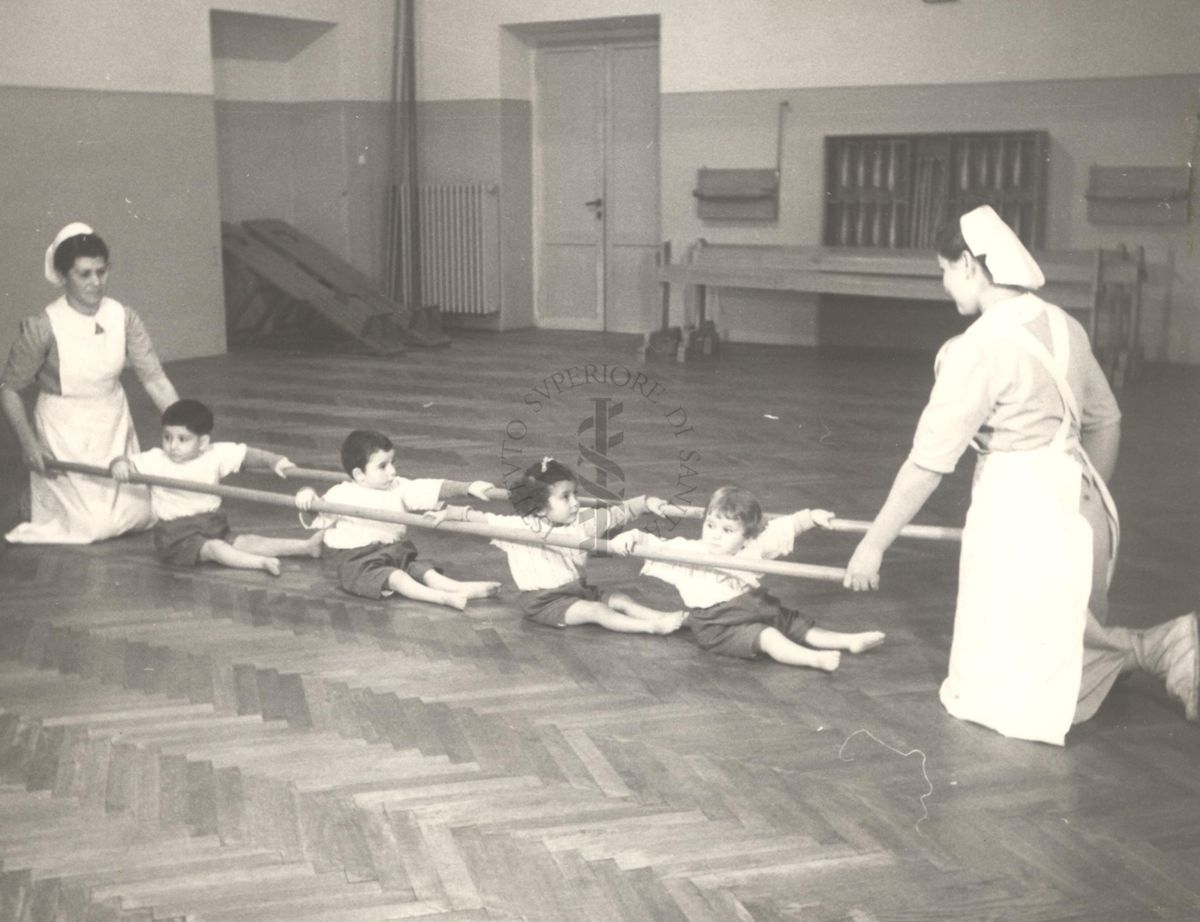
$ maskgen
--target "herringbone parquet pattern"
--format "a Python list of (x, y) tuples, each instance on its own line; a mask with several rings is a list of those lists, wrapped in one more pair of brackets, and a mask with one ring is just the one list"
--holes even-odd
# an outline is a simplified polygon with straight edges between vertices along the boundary
[[(210, 568), (182, 572), (157, 566), (145, 535), (85, 548), (8, 548), (0, 558), (0, 920), (669, 920), (1073, 920), (1194, 919), (1200, 914), (1200, 736), (1149, 683), (1131, 679), (1063, 749), (1013, 742), (947, 717), (935, 698), (947, 656), (955, 579), (953, 547), (898, 545), (879, 596), (854, 596), (827, 584), (770, 584), (831, 626), (887, 629), (888, 644), (830, 674), (703, 655), (687, 636), (629, 637), (588, 628), (558, 631), (526, 625), (505, 597), (457, 612), (414, 602), (363, 602), (337, 592), (316, 561), (287, 561), (282, 578)], [(631, 340), (560, 334), (464, 337), (450, 351), (382, 359), (256, 355), (180, 363), (170, 370), (179, 388), (216, 406), (219, 435), (285, 451), (305, 465), (332, 466), (346, 428), (373, 425), (394, 435), (403, 471), (460, 478), (502, 478), (505, 431), (520, 432), (521, 465), (549, 450), (573, 465), (598, 386), (560, 394), (536, 414), (523, 395), (557, 369), (593, 361), (634, 366)], [(726, 479), (756, 487), (773, 510), (825, 504), (852, 518), (872, 515), (900, 461), (929, 379), (925, 361), (749, 348), (707, 367), (650, 366), (644, 371), (662, 386), (660, 411), (626, 387), (618, 444), (609, 446), (630, 493), (696, 491), (693, 502)], [(1127, 561), (1113, 593), (1117, 617), (1161, 621), (1196, 587), (1187, 563), (1200, 521), (1195, 498), (1176, 490), (1198, 437), (1178, 429), (1198, 404), (1195, 375), (1143, 383), (1127, 400)], [(503, 556), (480, 541), (418, 533), (420, 552), (468, 578), (505, 574)], [(288, 535), (295, 521), (279, 511), (229, 505), (234, 528)], [(854, 545), (846, 536), (807, 536), (797, 559), (840, 564)], [(965, 475), (946, 484), (923, 519), (958, 524), (965, 501)], [(635, 583), (632, 561), (595, 561), (595, 581)], [(680, 471), (679, 448), (700, 449), (693, 476)], [(664, 419), (675, 406), (684, 407), (695, 434)], [(144, 438), (157, 431), (142, 406), (137, 415)], [(284, 490), (280, 482), (246, 476), (238, 482)], [(636, 583), (652, 598), (667, 599), (653, 584)]]

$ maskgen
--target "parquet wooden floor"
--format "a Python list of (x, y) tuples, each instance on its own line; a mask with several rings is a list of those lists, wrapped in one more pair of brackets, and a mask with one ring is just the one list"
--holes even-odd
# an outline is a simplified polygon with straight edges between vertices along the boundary
[[(588, 628), (555, 631), (522, 623), (502, 555), (481, 541), (417, 533), (422, 554), (467, 577), (504, 576), (505, 596), (458, 612), (407, 601), (369, 602), (340, 594), (315, 561), (287, 561), (281, 578), (210, 568), (179, 572), (156, 565), (145, 534), (84, 548), (5, 548), (0, 556), (0, 920), (476, 920), (757, 922), (1008, 919), (1089, 922), (1200, 918), (1200, 735), (1149, 681), (1120, 684), (1095, 720), (1072, 732), (1065, 749), (1015, 742), (947, 717), (935, 697), (947, 660), (957, 565), (952, 546), (897, 544), (878, 595), (852, 595), (830, 585), (769, 579), (770, 586), (832, 627), (886, 629), (887, 645), (826, 673), (703, 655), (688, 636), (630, 637)], [(390, 359), (257, 353), (177, 363), (169, 369), (181, 392), (214, 404), (219, 436), (279, 449), (304, 465), (332, 467), (346, 429), (371, 425), (393, 434), (405, 473), (500, 480), (507, 469), (551, 453), (575, 465), (604, 415), (609, 488), (701, 500), (716, 484), (735, 480), (759, 490), (770, 510), (825, 505), (848, 517), (871, 517), (903, 456), (930, 380), (928, 357), (744, 347), (707, 366), (637, 365), (632, 338), (545, 333), (459, 336), (453, 348)], [(1125, 511), (1126, 545), (1113, 594), (1115, 619), (1149, 625), (1196, 606), (1200, 373), (1160, 368), (1124, 395), (1126, 447), (1116, 491)], [(960, 525), (968, 484), (966, 467), (944, 484), (921, 520)], [(281, 510), (226, 504), (235, 529), (295, 534), (295, 519)], [(804, 536), (796, 559), (841, 565), (854, 545), (849, 535)], [(670, 597), (621, 560), (592, 563), (595, 582), (636, 585), (653, 601)], [(623, 387), (595, 382), (604, 363), (647, 375)], [(20, 483), (12, 441), (3, 441), (4, 496)], [(144, 442), (158, 433), (144, 398), (133, 395)], [(282, 490), (271, 478), (239, 474), (232, 482)]]

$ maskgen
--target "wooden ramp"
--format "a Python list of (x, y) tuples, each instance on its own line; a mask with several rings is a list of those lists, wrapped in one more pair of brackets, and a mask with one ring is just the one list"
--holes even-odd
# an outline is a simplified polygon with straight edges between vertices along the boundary
[(260, 219), (242, 223), (250, 235), (277, 251), (347, 299), (366, 305), (372, 316), (394, 318), (396, 333), (413, 346), (437, 346), (449, 344), (450, 339), (441, 329), (439, 312), (436, 307), (409, 308), (392, 300), (382, 293), (371, 279), (340, 257), (297, 229), (279, 219)]
[(293, 259), (268, 246), (236, 224), (222, 223), (222, 244), (226, 259), (226, 287), (229, 337), (231, 342), (281, 338), (289, 334), (317, 339), (328, 338), (332, 326), (374, 354), (385, 355), (405, 352), (405, 344), (378, 315), (379, 311), (361, 299), (347, 295), (325, 280), (306, 270)]

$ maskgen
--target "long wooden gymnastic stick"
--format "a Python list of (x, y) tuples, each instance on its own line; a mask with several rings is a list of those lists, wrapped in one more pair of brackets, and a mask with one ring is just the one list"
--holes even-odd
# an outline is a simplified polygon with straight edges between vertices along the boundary
[[(930, 540), (961, 541), (962, 529), (953, 527), (922, 525), (908, 525), (901, 529), (899, 536), (904, 537)], [(837, 518), (833, 518), (831, 527), (833, 531), (864, 533), (873, 525), (871, 521)], [(705, 508), (701, 506), (680, 506), (668, 503), (668, 512), (681, 518), (704, 518)], [(765, 513), (767, 519), (779, 518), (779, 514)]]
[[(899, 536), (918, 539), (950, 541), (961, 541), (962, 529), (953, 527), (922, 525), (907, 525), (901, 531)], [(287, 478), (308, 479), (333, 483), (349, 480), (344, 472), (298, 467), (287, 469)], [(832, 520), (832, 530), (844, 532), (865, 533), (871, 525), (871, 521), (838, 518)], [(704, 518), (705, 508), (700, 506), (680, 506), (669, 504), (671, 512), (678, 511), (680, 518)], [(509, 491), (502, 487), (494, 487), (487, 498), (501, 502), (509, 498)], [(605, 506), (604, 502), (593, 497), (579, 496), (580, 506), (593, 507)], [(775, 518), (776, 514), (767, 514), (767, 518)]]
[[(350, 481), (350, 477), (342, 471), (308, 468), (296, 466), (285, 470), (285, 479), (306, 479), (320, 482), (335, 483)], [(488, 500), (503, 501), (509, 499), (509, 491), (502, 487), (494, 487), (488, 494)], [(593, 498), (580, 498), (580, 504), (585, 506), (596, 505), (596, 501), (587, 502)]]
[[(343, 471), (297, 467), (288, 468), (285, 472), (285, 479), (306, 479), (332, 483), (344, 482), (350, 479)], [(495, 487), (488, 493), (488, 500), (503, 501), (510, 499), (510, 491), (503, 487)], [(578, 500), (581, 506), (594, 508), (609, 505), (602, 500), (588, 496), (578, 496)]]
[[(312, 511), (381, 521), (415, 527), (535, 545), (542, 544), (610, 555), (609, 542), (599, 538), (585, 537), (574, 538), (553, 533), (538, 535), (525, 528), (507, 527), (475, 522), (445, 521), (437, 525), (420, 515), (385, 511), (317, 500), (312, 503)], [(781, 561), (674, 551), (669, 552), (650, 548), (634, 548), (628, 556), (658, 561), (838, 582), (842, 582), (846, 571), (841, 568)], [(233, 486), (202, 484), (190, 481), (132, 472), (129, 482), (231, 498), (296, 509), (295, 498), (290, 495)], [(54, 469), (104, 478), (112, 478), (107, 468), (58, 460), (46, 462)]]

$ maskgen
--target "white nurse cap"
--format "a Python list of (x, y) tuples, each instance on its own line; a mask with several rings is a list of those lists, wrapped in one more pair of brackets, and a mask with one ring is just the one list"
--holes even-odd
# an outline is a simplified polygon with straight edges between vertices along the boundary
[(963, 239), (974, 257), (986, 257), (986, 265), (995, 284), (1032, 290), (1040, 289), (1045, 283), (1045, 277), (1037, 262), (1012, 230), (989, 205), (983, 205), (963, 215), (960, 219), (960, 227)]
[(60, 230), (46, 251), (45, 256), (44, 271), (46, 280), (54, 285), (62, 285), (65, 281), (54, 266), (54, 257), (57, 249), (65, 240), (78, 235), (95, 233), (91, 227), (81, 222), (72, 222)]

